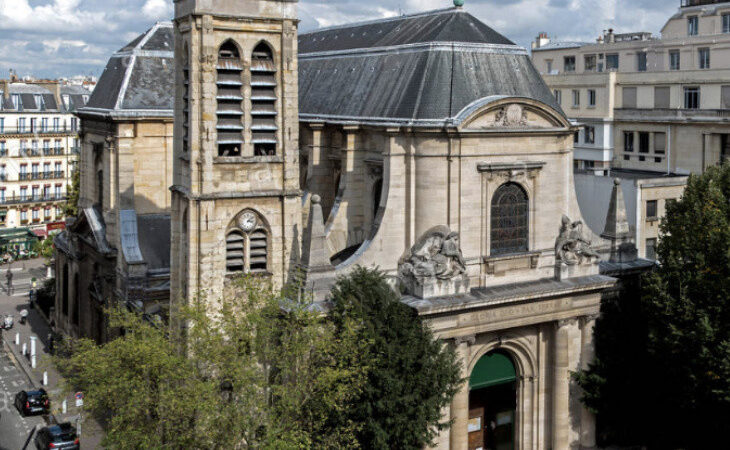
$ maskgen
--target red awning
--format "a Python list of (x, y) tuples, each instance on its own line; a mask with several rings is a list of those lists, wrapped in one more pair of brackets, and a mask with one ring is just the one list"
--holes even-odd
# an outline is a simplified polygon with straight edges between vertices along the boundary
[(32, 229), (31, 231), (37, 236), (43, 238), (47, 237), (47, 233), (46, 229)]

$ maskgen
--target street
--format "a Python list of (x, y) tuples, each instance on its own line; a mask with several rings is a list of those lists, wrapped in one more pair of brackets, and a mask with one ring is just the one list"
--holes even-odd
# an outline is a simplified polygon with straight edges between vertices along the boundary
[[(0, 450), (21, 450), (33, 426), (46, 424), (41, 416), (22, 418), (13, 404), (15, 394), (21, 390), (33, 388), (25, 374), (20, 370), (4, 347), (0, 343)], [(7, 295), (5, 277), (8, 267), (7, 265), (1, 267), (0, 316), (7, 314), (13, 315), (15, 322), (14, 330), (2, 332), (12, 334), (21, 327), (28, 327), (28, 325), (22, 326), (18, 323), (20, 310), (28, 307), (28, 293), (32, 278), (36, 277), (40, 286), (45, 275), (42, 259), (16, 262), (12, 265), (14, 291), (12, 296)], [(28, 448), (34, 448), (32, 444)]]

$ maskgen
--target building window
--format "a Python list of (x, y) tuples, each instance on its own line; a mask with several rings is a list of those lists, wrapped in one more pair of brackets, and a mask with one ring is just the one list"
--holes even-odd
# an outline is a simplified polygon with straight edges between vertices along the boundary
[(245, 211), (237, 217), (232, 228), (226, 236), (226, 269), (228, 274), (241, 272), (260, 273), (268, 273), (268, 233), (262, 221), (257, 214), (251, 211)]
[(722, 14), (722, 32), (725, 33), (730, 33), (730, 14)]
[(670, 108), (670, 87), (660, 87), (656, 86), (654, 90), (654, 107), (658, 109), (666, 109)]
[(588, 106), (591, 107), (595, 107), (596, 105), (596, 90), (592, 89), (588, 89)]
[(688, 35), (690, 36), (694, 36), (698, 34), (698, 16), (690, 16), (687, 18), (688, 30)]
[(21, 223), (24, 223), (28, 221), (28, 219), (27, 210), (21, 210), (20, 215), (20, 219)]
[(562, 104), (562, 91), (558, 89), (554, 90), (554, 95), (557, 103), (560, 105)]
[(654, 152), (658, 154), (664, 154), (666, 150), (666, 133), (662, 132), (654, 133)]
[(622, 87), (622, 108), (637, 108), (637, 87)]
[(57, 117), (53, 119), (53, 130), (54, 132), (58, 132), (60, 129), (60, 118), (57, 118)]
[(528, 251), (529, 219), (529, 211), (528, 196), (522, 187), (514, 183), (507, 183), (497, 189), (491, 202), (491, 255), (496, 255), (523, 252)]
[(698, 50), (699, 64), (699, 68), (702, 69), (709, 69), (710, 67), (710, 49), (708, 48), (700, 48)]
[(274, 62), (272, 50), (265, 43), (261, 43), (253, 50), (251, 66), (251, 102), (252, 108), (251, 113), (252, 117), (251, 124), (252, 136), (255, 156), (262, 156), (275, 155), (277, 147), (277, 123), (276, 102), (277, 98), (276, 93), (276, 68)]
[(564, 72), (574, 72), (575, 70), (575, 66), (576, 60), (575, 56), (565, 56), (564, 59)]
[(595, 127), (591, 126), (586, 126), (585, 129), (585, 143), (588, 144), (594, 144), (595, 142)]
[(656, 220), (658, 216), (658, 201), (656, 200), (650, 200), (646, 202), (646, 214), (647, 220)]
[(78, 129), (78, 119), (74, 117), (72, 117), (71, 120), (71, 131), (77, 131)]
[(649, 149), (650, 135), (648, 132), (639, 132), (639, 153), (649, 153)]
[(578, 144), (579, 142), (580, 133), (577, 130), (574, 134), (574, 144)]
[(721, 108), (724, 109), (730, 109), (730, 85), (723, 85), (725, 86), (721, 86)]
[(624, 139), (624, 152), (633, 152), (634, 150), (634, 132), (632, 131), (626, 131), (623, 133)]
[(670, 70), (680, 70), (680, 51), (678, 50), (670, 50), (669, 53)]
[(7, 151), (6, 142), (4, 141), (0, 141), (0, 157), (4, 157), (7, 156)]
[(13, 105), (13, 109), (14, 109), (19, 111), (22, 105), (21, 98), (19, 94), (14, 94), (11, 96), (11, 100)]
[(641, 72), (646, 71), (647, 69), (647, 53), (645, 52), (637, 52), (637, 70)]
[(616, 72), (619, 68), (619, 55), (617, 54), (606, 54), (606, 69), (610, 71), (612, 70)]
[(183, 50), (183, 61), (182, 65), (183, 85), (183, 97), (182, 101), (183, 105), (182, 122), (183, 131), (182, 146), (182, 152), (187, 153), (189, 149), (189, 128), (190, 122), (189, 118), (190, 110), (190, 81), (189, 58), (187, 45), (185, 43)]
[(104, 190), (104, 174), (102, 169), (97, 172), (97, 204), (103, 208)]
[(575, 109), (580, 107), (580, 90), (572, 90), (572, 105)]
[(655, 238), (650, 238), (646, 240), (646, 259), (655, 260), (657, 259), (656, 249), (657, 245), (657, 239)]
[(25, 130), (26, 126), (26, 119), (24, 118), (18, 118), (18, 122), (17, 120), (18, 126), (18, 131), (19, 133), (23, 133), (27, 130)]
[(597, 67), (597, 64), (596, 55), (585, 55), (584, 59), (585, 69), (586, 72), (595, 72)]
[(700, 105), (700, 87), (684, 87), (684, 109), (699, 109)]
[(4, 118), (0, 118), (0, 133), (4, 133)]
[(241, 156), (243, 143), (243, 111), (242, 78), (243, 66), (237, 46), (232, 41), (222, 44), (218, 52), (217, 81), (217, 140), (219, 156)]
[(553, 65), (553, 60), (546, 60), (546, 66), (547, 74), (551, 74), (553, 70), (552, 63)]

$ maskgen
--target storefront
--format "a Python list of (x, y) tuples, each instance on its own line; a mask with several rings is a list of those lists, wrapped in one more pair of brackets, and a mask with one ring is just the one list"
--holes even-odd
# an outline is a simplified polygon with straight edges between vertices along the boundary
[(21, 256), (28, 255), (32, 252), (34, 243), (38, 242), (39, 238), (35, 233), (28, 228), (14, 228), (10, 229), (0, 229), (0, 254), (4, 257), (8, 254), (12, 255), (14, 259), (19, 255)]

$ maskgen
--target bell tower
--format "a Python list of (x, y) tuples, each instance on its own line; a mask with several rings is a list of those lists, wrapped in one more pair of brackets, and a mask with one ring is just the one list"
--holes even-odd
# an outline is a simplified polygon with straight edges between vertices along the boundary
[(215, 302), (228, 280), (243, 272), (268, 278), (278, 287), (287, 281), (291, 265), (299, 258), (302, 219), (299, 182), (297, 44), (297, 0), (175, 0), (175, 63), (176, 67), (175, 124), (172, 199), (171, 302), (186, 302), (200, 294)]

